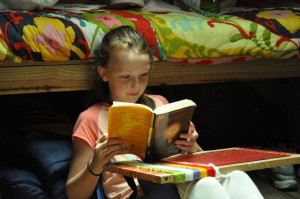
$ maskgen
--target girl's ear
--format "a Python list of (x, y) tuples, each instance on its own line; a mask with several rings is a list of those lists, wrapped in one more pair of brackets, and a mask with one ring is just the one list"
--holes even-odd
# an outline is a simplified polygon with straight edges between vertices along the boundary
[(104, 67), (100, 66), (98, 66), (97, 71), (98, 69), (98, 73), (102, 80), (103, 81), (105, 82), (108, 81), (106, 73), (106, 69)]

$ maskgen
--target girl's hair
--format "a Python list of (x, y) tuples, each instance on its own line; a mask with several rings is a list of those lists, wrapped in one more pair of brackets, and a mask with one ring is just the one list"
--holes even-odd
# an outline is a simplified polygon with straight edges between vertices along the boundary
[[(96, 76), (94, 84), (95, 89), (94, 89), (87, 102), (87, 106), (91, 106), (96, 103), (106, 102), (107, 103), (112, 104), (112, 101), (110, 97), (110, 93), (108, 83), (103, 81), (100, 77), (98, 73), (97, 68), (99, 65), (106, 68), (110, 57), (111, 50), (116, 48), (126, 50), (132, 50), (136, 53), (141, 54), (149, 54), (150, 61), (150, 65), (152, 65), (152, 57), (147, 43), (143, 36), (140, 33), (129, 26), (122, 26), (112, 30), (105, 35), (99, 47), (95, 52), (96, 57), (95, 64), (95, 74)], [(137, 103), (145, 104), (151, 107), (151, 108), (155, 108), (155, 102), (144, 94), (138, 99)]]

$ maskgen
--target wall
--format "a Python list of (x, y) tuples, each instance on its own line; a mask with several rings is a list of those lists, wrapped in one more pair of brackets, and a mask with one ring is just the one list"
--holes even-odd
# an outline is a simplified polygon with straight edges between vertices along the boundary
[[(215, 149), (219, 148), (241, 146), (285, 150), (286, 146), (291, 151), (299, 150), (300, 141), (299, 137), (300, 99), (300, 79), (293, 79), (271, 80), (245, 82), (238, 82), (216, 83), (193, 85), (150, 87), (149, 90), (154, 93), (164, 95), (170, 102), (185, 98), (189, 98), (195, 101), (198, 105), (193, 120), (199, 134), (198, 142), (205, 149)], [(84, 90), (79, 92), (66, 92), (0, 96), (0, 108), (1, 112), (0, 121), (0, 157), (5, 156), (9, 158), (14, 157), (13, 153), (16, 148), (23, 137), (44, 135), (51, 136), (52, 131), (41, 133), (28, 133), (24, 127), (32, 117), (38, 113), (45, 116), (34, 119), (34, 123), (50, 123), (56, 120), (68, 120), (68, 125), (59, 130), (58, 126), (54, 127), (58, 131), (68, 131), (71, 135), (73, 124), (76, 120), (79, 113), (85, 109), (84, 100), (86, 93)], [(58, 115), (53, 118), (51, 115)], [(51, 113), (48, 118), (47, 113)]]
[(279, 80), (269, 80), (238, 82), (234, 82), (179, 86), (168, 86), (151, 89), (154, 91), (165, 95), (171, 101), (186, 98), (192, 98), (198, 105), (193, 121), (196, 124), (199, 135), (199, 143), (206, 149), (240, 146), (271, 148), (282, 150), (297, 150), (300, 144), (300, 130), (299, 126), (300, 116), (300, 97), (300, 89), (299, 79), (283, 79)]

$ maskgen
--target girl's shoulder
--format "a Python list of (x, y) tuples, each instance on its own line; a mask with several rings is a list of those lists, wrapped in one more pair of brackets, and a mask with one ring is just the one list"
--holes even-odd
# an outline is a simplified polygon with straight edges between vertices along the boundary
[(97, 117), (101, 111), (102, 110), (108, 109), (109, 105), (107, 104), (102, 103), (100, 104), (95, 104), (91, 106), (82, 112), (80, 113), (80, 117), (83, 118), (97, 118)]
[(152, 95), (146, 95), (149, 97), (153, 99), (156, 105), (156, 107), (166, 104), (167, 104), (169, 103), (167, 99), (163, 96), (159, 95), (155, 95), (151, 94)]

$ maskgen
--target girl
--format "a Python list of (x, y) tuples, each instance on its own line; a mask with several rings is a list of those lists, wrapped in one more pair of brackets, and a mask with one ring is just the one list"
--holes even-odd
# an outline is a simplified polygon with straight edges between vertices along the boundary
[[(108, 163), (111, 159), (117, 160), (134, 159), (134, 155), (116, 155), (122, 150), (121, 139), (107, 139), (107, 114), (108, 108), (112, 103), (112, 101), (121, 101), (146, 104), (152, 108), (168, 103), (164, 97), (156, 95), (146, 95), (145, 92), (148, 82), (148, 78), (152, 62), (152, 57), (149, 51), (148, 45), (142, 35), (127, 25), (112, 30), (105, 35), (97, 52), (98, 59), (97, 72), (99, 76), (95, 93), (88, 109), (81, 113), (75, 125), (73, 135), (73, 155), (66, 187), (67, 194), (69, 199), (78, 198), (82, 198), (86, 199), (91, 197), (94, 191), (101, 174), (102, 182), (105, 194), (107, 198), (129, 198), (132, 192), (123, 176), (103, 171), (103, 166)], [(134, 179), (138, 188), (137, 197), (146, 198), (193, 198), (197, 197), (214, 199), (241, 198), (249, 198), (258, 199), (263, 198), (254, 184), (251, 180), (244, 172), (236, 171), (219, 179), (208, 177), (195, 182), (178, 184), (179, 185), (167, 184), (158, 184)], [(197, 152), (202, 150), (200, 146), (196, 142), (198, 135), (193, 124), (190, 123), (189, 133), (180, 135), (180, 139), (175, 141), (176, 146), (181, 150), (191, 153)]]

